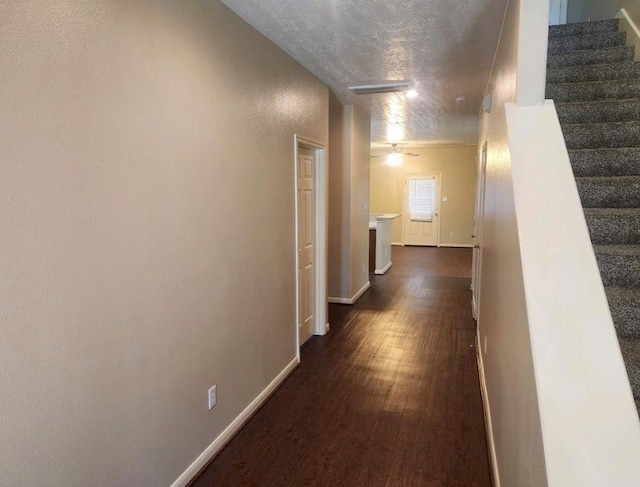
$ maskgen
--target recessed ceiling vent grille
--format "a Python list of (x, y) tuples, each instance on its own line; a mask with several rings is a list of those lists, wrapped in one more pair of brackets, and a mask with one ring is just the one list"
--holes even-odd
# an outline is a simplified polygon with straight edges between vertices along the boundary
[(403, 80), (405, 81), (397, 81), (366, 85), (356, 86), (349, 87), (349, 90), (359, 95), (378, 94), (388, 93), (405, 92), (411, 88), (411, 81)]

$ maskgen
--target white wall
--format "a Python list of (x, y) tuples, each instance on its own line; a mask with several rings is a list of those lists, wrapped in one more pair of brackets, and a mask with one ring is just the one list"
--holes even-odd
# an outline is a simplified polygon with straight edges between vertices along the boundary
[(370, 147), (370, 119), (352, 106), (343, 104), (332, 92), (330, 98), (329, 201), (328, 291), (330, 300), (336, 302), (344, 302), (353, 300), (369, 281), (368, 257), (369, 245), (368, 223), (369, 219), (369, 169)]
[[(0, 5), (0, 222), (0, 328), (0, 484), (4, 486), (168, 486), (296, 356), (293, 133), (324, 143), (328, 141), (328, 89), (285, 54), (215, 0), (122, 2), (87, 0), (72, 2), (5, 2)], [(211, 413), (206, 408), (206, 390), (218, 384), (218, 405)]]
[[(482, 350), (480, 354), (489, 418), (489, 433), (495, 461), (494, 468), (500, 485), (576, 487), (611, 485), (631, 487), (640, 484), (640, 426), (604, 294), (558, 119), (551, 101), (544, 106), (540, 88), (546, 48), (546, 5), (538, 0), (525, 0), (510, 3), (488, 91), (493, 95), (493, 110), (482, 117), (480, 143), (488, 142), (488, 154), (480, 312), (478, 334)], [(542, 201), (539, 197), (542, 186), (546, 188)]]

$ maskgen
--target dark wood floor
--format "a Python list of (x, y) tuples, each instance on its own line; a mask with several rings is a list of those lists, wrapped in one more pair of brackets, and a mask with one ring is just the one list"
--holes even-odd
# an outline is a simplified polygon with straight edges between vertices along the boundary
[(215, 486), (433, 486), (491, 486), (474, 343), (475, 326), (470, 309), (471, 250), (467, 249), (393, 247), (393, 268), (385, 276), (372, 276), (372, 287), (355, 306), (330, 305), (331, 332), (325, 337), (315, 337), (302, 349), (302, 364), (192, 485), (196, 487)]

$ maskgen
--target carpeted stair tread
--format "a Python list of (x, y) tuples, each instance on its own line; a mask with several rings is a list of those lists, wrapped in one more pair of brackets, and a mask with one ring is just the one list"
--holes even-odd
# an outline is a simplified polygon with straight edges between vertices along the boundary
[(595, 244), (626, 244), (624, 245), (636, 244), (640, 245), (640, 208), (585, 208), (584, 211), (592, 242)]
[(640, 337), (640, 289), (629, 288), (607, 287), (605, 290), (607, 297), (613, 320), (618, 336), (623, 337)]
[(640, 78), (640, 62), (624, 62), (605, 64), (584, 65), (563, 67), (551, 68), (547, 69), (547, 83), (567, 83), (576, 82), (605, 81), (621, 79), (627, 79)]
[(640, 399), (640, 339), (630, 338), (620, 338), (620, 348), (624, 359), (631, 388), (635, 399)]
[(596, 101), (622, 99), (628, 99), (640, 97), (640, 79), (629, 79), (625, 80), (593, 81), (585, 82), (563, 83), (551, 83), (547, 84), (546, 95), (547, 99), (553, 99), (556, 103), (588, 101)]
[(601, 100), (582, 102), (556, 103), (556, 108), (560, 122), (570, 124), (625, 121), (632, 121), (637, 120), (640, 113), (640, 98), (631, 98), (633, 99), (609, 100)]
[(546, 96), (554, 101), (564, 136), (595, 255), (638, 411), (640, 412), (640, 63), (634, 62), (634, 46), (624, 46), (626, 35), (618, 32), (619, 20), (550, 26)]
[(633, 61), (634, 55), (634, 49), (630, 46), (618, 46), (614, 47), (597, 49), (587, 49), (569, 52), (551, 53), (547, 55), (547, 68), (555, 68), (582, 65), (589, 65), (607, 63), (613, 63), (627, 61)]
[(569, 150), (569, 155), (574, 173), (575, 177), (584, 176), (623, 176), (640, 175), (640, 147), (623, 147), (619, 148), (578, 149)]
[(593, 49), (607, 47), (613, 47), (625, 45), (626, 37), (626, 33), (615, 31), (603, 32), (592, 34), (585, 34), (561, 36), (553, 37), (549, 39), (548, 48), (549, 53), (565, 52), (572, 50), (578, 50)]
[(551, 38), (561, 36), (581, 35), (615, 31), (619, 29), (619, 19), (607, 19), (607, 20), (583, 22), (579, 23), (572, 23), (560, 25), (554, 25), (549, 27), (549, 37)]
[(604, 286), (619, 287), (640, 287), (640, 245), (594, 245), (594, 250)]
[(584, 208), (629, 208), (640, 207), (640, 176), (612, 176), (598, 177), (576, 177), (577, 188)]
[(626, 122), (611, 122), (580, 124), (563, 124), (562, 129), (565, 139), (566, 145), (568, 149), (609, 148), (633, 147), (640, 143), (640, 121), (628, 121)]

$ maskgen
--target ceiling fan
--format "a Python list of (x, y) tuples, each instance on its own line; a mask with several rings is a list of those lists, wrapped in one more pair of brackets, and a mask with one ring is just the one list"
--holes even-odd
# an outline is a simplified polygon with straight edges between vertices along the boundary
[[(388, 164), (394, 166), (398, 166), (402, 164), (404, 156), (417, 157), (419, 156), (419, 154), (408, 152), (404, 152), (398, 148), (399, 143), (389, 143), (391, 146), (391, 151), (387, 154), (386, 158)], [(381, 156), (372, 156), (372, 158), (383, 157)]]

